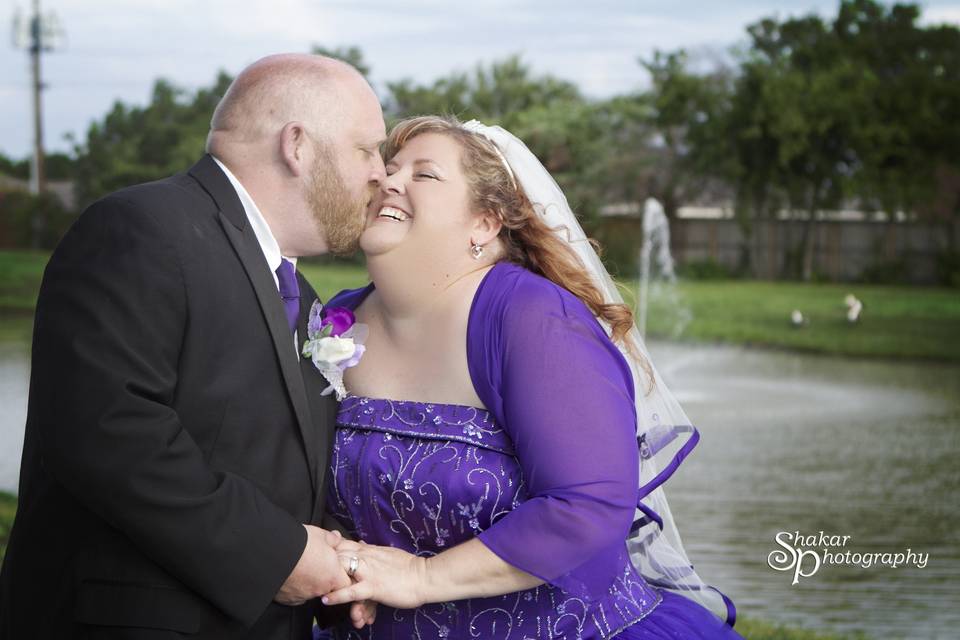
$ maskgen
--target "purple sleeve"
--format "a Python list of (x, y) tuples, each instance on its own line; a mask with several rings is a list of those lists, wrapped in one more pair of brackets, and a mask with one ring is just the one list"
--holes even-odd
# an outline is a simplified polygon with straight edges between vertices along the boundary
[(356, 310), (368, 295), (373, 291), (374, 287), (372, 283), (360, 288), (341, 290), (327, 301), (323, 302), (325, 308), (341, 307), (345, 307), (351, 310)]
[(609, 585), (622, 558), (637, 502), (639, 457), (635, 434), (636, 423), (632, 378), (626, 361), (587, 308), (578, 299), (541, 278), (523, 280), (505, 303), (498, 339), (500, 366), (490, 379), (498, 379), (496, 393), (503, 425), (513, 440), (530, 497), (479, 536), (489, 549), (512, 565), (566, 590), (594, 592)]

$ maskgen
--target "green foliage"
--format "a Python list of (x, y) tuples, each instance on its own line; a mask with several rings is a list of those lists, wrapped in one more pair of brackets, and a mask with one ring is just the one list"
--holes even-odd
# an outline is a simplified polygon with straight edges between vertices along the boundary
[(946, 250), (939, 253), (936, 258), (936, 265), (938, 281), (941, 285), (956, 288), (960, 288), (960, 251)]
[(365, 267), (329, 261), (321, 264), (307, 262), (297, 265), (299, 269), (315, 289), (320, 299), (325, 302), (341, 290), (357, 288), (364, 286), (370, 282)]
[(9, 176), (25, 180), (29, 179), (30, 169), (30, 159), (26, 158), (18, 161), (8, 157), (0, 152), (0, 173)]
[(410, 78), (387, 83), (390, 94), (387, 104), (387, 113), (395, 119), (431, 114), (453, 115), (465, 120), (476, 118), (490, 124), (499, 124), (512, 130), (518, 117), (527, 110), (548, 108), (559, 103), (578, 102), (584, 100), (575, 85), (548, 75), (532, 77), (528, 66), (523, 63), (519, 56), (515, 55), (487, 66), (479, 65), (471, 72), (454, 72), (427, 85), (416, 85)]
[(45, 155), (45, 166), (44, 164), (45, 175), (48, 180), (68, 180), (73, 179), (75, 172), (75, 161), (70, 155), (63, 153), (51, 153)]
[(0, 273), (2, 277), (0, 281), (0, 310), (19, 312), (32, 312), (35, 306), (43, 273), (49, 258), (49, 253), (41, 251), (18, 251), (0, 250)]
[(118, 101), (104, 118), (90, 126), (85, 142), (75, 146), (77, 193), (81, 208), (103, 195), (129, 185), (158, 179), (182, 171), (192, 165), (203, 153), (211, 115), (232, 79), (221, 71), (212, 87), (191, 93), (177, 87), (165, 80), (157, 80), (150, 104), (145, 107), (130, 107)]
[(418, 85), (410, 80), (389, 83), (388, 115), (394, 120), (425, 114), (453, 115), (462, 120), (478, 119), (488, 124), (499, 124), (520, 137), (545, 165), (563, 189), (574, 210), (588, 222), (594, 219), (603, 205), (612, 201), (639, 196), (639, 179), (644, 166), (652, 164), (642, 144), (651, 133), (643, 118), (644, 107), (633, 97), (594, 102), (586, 100), (573, 84), (547, 75), (535, 76), (518, 56), (512, 56), (487, 66), (480, 65), (470, 72), (454, 72), (427, 85)]
[(677, 267), (676, 271), (678, 277), (694, 280), (724, 280), (733, 278), (736, 275), (727, 267), (710, 258), (689, 261), (684, 264)]
[[(772, 282), (749, 280), (682, 280), (679, 285), (679, 298), (689, 304), (693, 318), (681, 337), (685, 339), (728, 342), (736, 344), (761, 345), (844, 355), (926, 358), (960, 362), (960, 343), (955, 339), (956, 329), (960, 324), (960, 299), (954, 289), (860, 284), (819, 284)], [(32, 310), (48, 254), (40, 252), (0, 251), (0, 312), (28, 312)], [(331, 262), (304, 261), (300, 268), (324, 301), (342, 289), (363, 287), (369, 279), (363, 266)], [(661, 319), (677, 317), (675, 313), (656, 308), (657, 301), (651, 301), (648, 317), (648, 331), (655, 336), (670, 336), (674, 328), (664, 325)], [(846, 321), (844, 299), (847, 293), (854, 293), (864, 304), (863, 318), (859, 324), (851, 325)], [(790, 312), (799, 308), (811, 321), (800, 330), (790, 326)], [(631, 292), (636, 290), (636, 282), (621, 279)]]
[(747, 640), (868, 640), (868, 636), (861, 633), (841, 634), (814, 631), (748, 618), (738, 620), (734, 628)]
[(338, 47), (331, 49), (318, 45), (314, 45), (312, 49), (312, 54), (322, 55), (340, 60), (349, 64), (359, 71), (364, 77), (368, 77), (370, 73), (371, 68), (364, 58), (362, 51), (357, 46), (342, 47)]
[[(950, 25), (922, 25), (918, 4), (884, 4), (875, 0), (842, 0), (835, 15), (761, 19), (747, 29), (748, 39), (728, 63), (707, 68), (683, 51), (659, 52), (639, 62), (651, 78), (650, 89), (599, 101), (586, 99), (574, 84), (552, 76), (536, 74), (516, 55), (420, 84), (408, 78), (390, 82), (384, 101), (389, 121), (421, 114), (449, 114), (505, 126), (523, 139), (554, 175), (587, 228), (598, 225), (598, 214), (605, 205), (642, 202), (650, 194), (658, 198), (671, 219), (682, 204), (732, 199), (735, 217), (744, 236), (742, 264), (749, 265), (753, 221), (785, 210), (806, 223), (798, 245), (788, 248), (787, 277), (812, 280), (818, 213), (843, 205), (865, 210), (898, 211), (943, 225), (949, 251), (957, 252), (955, 228), (960, 222), (960, 29)], [(121, 187), (183, 171), (202, 151), (210, 116), (231, 78), (222, 72), (210, 88), (189, 93), (164, 80), (157, 81), (150, 103), (144, 108), (117, 103), (104, 118), (94, 123), (75, 149), (76, 160), (49, 158), (49, 172), (76, 175), (80, 205)], [(316, 48), (312, 50), (347, 61), (366, 75), (371, 70), (358, 47)], [(614, 265), (632, 269), (631, 247), (609, 249)], [(27, 165), (0, 157), (0, 170), (20, 176)]]
[(735, 215), (748, 236), (752, 220), (786, 208), (807, 222), (800, 244), (793, 251), (791, 276), (812, 279), (813, 230), (818, 212), (851, 202), (863, 210), (906, 211), (948, 224), (960, 220), (960, 70), (960, 30), (952, 26), (919, 26), (920, 9), (915, 5), (885, 5), (873, 0), (843, 0), (833, 20), (810, 15), (785, 20), (766, 18), (748, 27), (749, 45), (737, 53), (738, 68), (729, 83), (714, 81), (712, 94), (704, 89), (711, 75), (691, 73), (682, 52), (657, 56), (646, 65), (655, 82), (654, 101), (661, 106), (656, 124), (668, 147), (681, 136), (687, 161), (674, 164), (683, 175), (713, 177), (734, 188)]
[[(66, 154), (57, 152), (45, 154), (45, 175), (48, 180), (68, 180), (74, 177), (74, 161), (72, 157)], [(13, 160), (0, 152), (0, 173), (23, 180), (29, 180), (31, 159), (29, 157), (19, 160)]]
[[(639, 61), (651, 76), (652, 88), (649, 94), (638, 96), (638, 101), (646, 107), (647, 146), (658, 152), (646, 163), (649, 167), (643, 197), (652, 196), (660, 201), (668, 218), (673, 219), (679, 206), (697, 199), (709, 184), (703, 178), (721, 173), (728, 154), (722, 152), (727, 142), (716, 138), (721, 134), (720, 119), (731, 100), (732, 76), (730, 70), (720, 67), (706, 74), (696, 74), (689, 70), (690, 61), (686, 52), (681, 50), (673, 53), (655, 52), (651, 59)], [(654, 132), (660, 141), (652, 140)]]
[(395, 120), (418, 115), (431, 114), (453, 115), (462, 120), (478, 119), (488, 124), (500, 124), (521, 138), (551, 172), (565, 192), (573, 208), (587, 220), (595, 217), (600, 207), (610, 199), (608, 193), (621, 183), (622, 171), (613, 171), (618, 155), (611, 152), (612, 137), (617, 133), (611, 122), (618, 117), (619, 103), (592, 103), (584, 99), (575, 85), (548, 75), (534, 76), (518, 56), (512, 56), (487, 66), (479, 65), (471, 72), (454, 72), (427, 85), (416, 85), (410, 80), (389, 83), (388, 114)]
[(597, 219), (585, 227), (585, 231), (589, 237), (599, 243), (601, 259), (611, 276), (617, 278), (634, 277), (638, 275), (639, 251), (643, 241), (642, 220), (634, 217), (611, 217)]
[(905, 282), (908, 271), (907, 259), (901, 257), (890, 260), (884, 260), (875, 262), (864, 269), (860, 276), (861, 282), (876, 284), (897, 284)]
[(5, 492), (0, 491), (0, 562), (1, 564), (5, 553), (17, 506), (17, 497)]
[(0, 210), (3, 214), (0, 218), (0, 248), (6, 249), (30, 247), (52, 249), (76, 218), (75, 214), (65, 209), (58, 197), (48, 192), (35, 195), (20, 190), (0, 191)]
[(521, 139), (543, 163), (563, 190), (573, 210), (586, 222), (596, 218), (602, 205), (610, 201), (609, 193), (620, 178), (611, 165), (615, 158), (610, 152), (610, 131), (604, 124), (603, 106), (576, 100), (555, 102), (549, 105), (532, 107), (516, 114), (510, 130)]
[[(936, 197), (938, 171), (960, 166), (960, 129), (956, 120), (960, 103), (960, 30), (948, 25), (918, 27), (921, 10), (916, 4), (899, 4), (888, 6), (869, 0), (846, 0), (841, 5), (833, 27), (844, 57), (877, 80), (876, 90), (871, 92), (869, 103), (861, 104), (861, 117), (856, 132), (855, 150), (862, 169), (856, 176), (859, 194), (878, 208), (889, 212), (903, 210), (929, 215), (931, 199)], [(959, 211), (953, 210), (952, 217), (956, 218)]]

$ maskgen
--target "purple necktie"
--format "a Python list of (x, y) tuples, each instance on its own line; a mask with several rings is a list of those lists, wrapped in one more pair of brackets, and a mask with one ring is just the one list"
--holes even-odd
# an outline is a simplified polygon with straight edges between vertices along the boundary
[(285, 259), (281, 259), (281, 263), (276, 272), (278, 279), (279, 293), (283, 303), (291, 333), (296, 333), (299, 316), (300, 296), (299, 285), (296, 278), (295, 266), (289, 261)]

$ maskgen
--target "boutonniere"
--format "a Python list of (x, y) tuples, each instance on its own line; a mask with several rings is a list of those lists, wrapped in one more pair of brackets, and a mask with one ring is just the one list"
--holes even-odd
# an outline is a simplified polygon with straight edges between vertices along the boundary
[(368, 334), (368, 325), (357, 323), (353, 312), (343, 307), (325, 308), (320, 301), (316, 300), (311, 307), (307, 329), (308, 338), (303, 345), (302, 354), (310, 359), (324, 377), (330, 384), (320, 395), (327, 395), (335, 391), (338, 400), (342, 400), (347, 394), (343, 384), (343, 370), (358, 364), (365, 350), (364, 342)]

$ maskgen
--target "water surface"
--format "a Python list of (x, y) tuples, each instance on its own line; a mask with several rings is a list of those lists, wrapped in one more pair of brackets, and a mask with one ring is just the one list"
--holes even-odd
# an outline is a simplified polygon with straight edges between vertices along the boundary
[[(835, 631), (862, 630), (878, 638), (956, 638), (960, 624), (960, 586), (960, 514), (956, 498), (960, 484), (960, 367), (952, 365), (855, 360), (717, 346), (696, 346), (660, 343), (652, 345), (653, 359), (701, 432), (702, 442), (667, 485), (667, 492), (688, 551), (702, 576), (732, 597), (743, 615)], [(778, 531), (814, 534), (820, 531), (851, 536), (846, 549), (862, 552), (905, 552), (907, 548), (930, 555), (926, 568), (828, 566), (792, 587), (793, 574), (774, 571), (766, 562)], [(29, 369), (28, 346), (23, 340), (0, 342), (0, 489), (15, 491), (22, 443)]]

